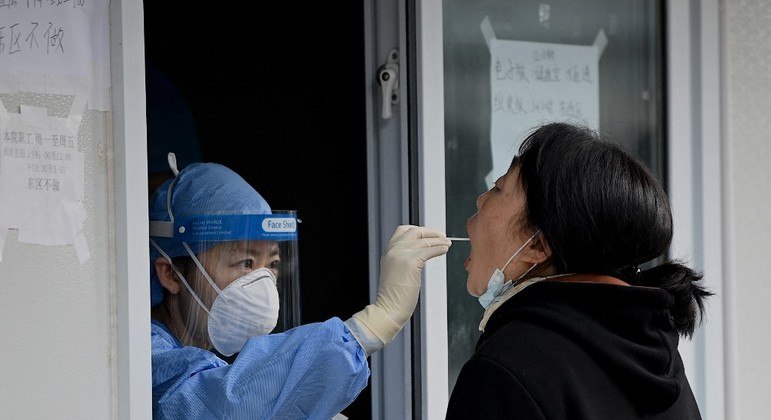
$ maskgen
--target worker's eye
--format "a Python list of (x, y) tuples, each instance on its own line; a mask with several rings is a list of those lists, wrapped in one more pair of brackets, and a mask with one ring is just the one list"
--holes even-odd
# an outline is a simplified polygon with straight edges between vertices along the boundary
[(241, 266), (245, 269), (252, 270), (254, 266), (254, 260), (252, 259), (247, 259), (240, 262)]

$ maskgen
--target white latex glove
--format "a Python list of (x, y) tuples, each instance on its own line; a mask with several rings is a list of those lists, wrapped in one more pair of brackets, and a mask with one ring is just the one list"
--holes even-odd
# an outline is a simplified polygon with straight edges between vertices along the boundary
[(445, 254), (451, 246), (451, 242), (442, 231), (417, 226), (402, 225), (395, 230), (381, 258), (380, 265), (380, 281), (377, 295), (374, 303), (369, 305), (346, 321), (352, 333), (369, 356), (391, 342), (410, 318), (416, 306), (421, 286), (421, 274), (426, 262), (431, 258)]

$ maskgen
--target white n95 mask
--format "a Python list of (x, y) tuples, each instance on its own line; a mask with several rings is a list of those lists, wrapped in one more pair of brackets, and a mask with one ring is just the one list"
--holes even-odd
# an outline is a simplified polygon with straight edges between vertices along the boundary
[[(513, 260), (540, 232), (538, 229), (534, 234), (518, 248), (501, 269), (496, 268), (489, 280), (485, 293), (479, 296), (478, 300), (481, 306), (486, 309), (492, 304), (494, 300), (500, 296), (506, 284), (511, 283), (505, 281), (505, 279), (503, 271)], [(525, 276), (537, 266), (538, 263), (534, 264), (516, 279), (517, 282)]]
[(217, 351), (225, 356), (230, 356), (240, 351), (249, 338), (270, 333), (276, 326), (279, 313), (279, 297), (275, 278), (271, 270), (265, 268), (261, 268), (237, 279), (223, 289), (215, 299), (209, 311), (208, 326), (209, 339)]

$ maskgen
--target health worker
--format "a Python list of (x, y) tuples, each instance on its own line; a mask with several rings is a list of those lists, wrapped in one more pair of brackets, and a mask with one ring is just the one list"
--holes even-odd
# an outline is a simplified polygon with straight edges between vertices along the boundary
[[(155, 419), (235, 419), (300, 418), (329, 419), (351, 403), (365, 386), (370, 372), (367, 357), (390, 343), (412, 315), (418, 299), (422, 270), (427, 260), (446, 253), (451, 243), (441, 231), (415, 226), (398, 226), (380, 261), (379, 289), (374, 302), (344, 322), (337, 317), (270, 335), (279, 318), (280, 300), (277, 285), (287, 267), (295, 264), (296, 248), (296, 219), (291, 215), (273, 212), (262, 196), (235, 172), (217, 163), (195, 163), (178, 172), (173, 154), (168, 155), (174, 177), (159, 187), (150, 201), (150, 273), (152, 308), (152, 365), (153, 415)], [(223, 356), (238, 355), (230, 365), (213, 351)]]

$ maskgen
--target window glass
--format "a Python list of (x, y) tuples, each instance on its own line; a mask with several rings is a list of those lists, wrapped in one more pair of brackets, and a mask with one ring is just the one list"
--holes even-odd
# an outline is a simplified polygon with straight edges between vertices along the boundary
[[(566, 120), (588, 125), (620, 144), (647, 164), (664, 180), (664, 124), (662, 2), (635, 0), (567, 0), (544, 2), (521, 0), (445, 0), (443, 4), (444, 50), (446, 182), (447, 231), (449, 236), (466, 236), (465, 222), (475, 211), (475, 199), (499, 176), (503, 174), (523, 139), (534, 126), (544, 122)], [(448, 326), (449, 382), (451, 391), (463, 364), (471, 355), (479, 336), (478, 327), (483, 311), (476, 299), (467, 294), (463, 262), (468, 256), (469, 242), (456, 242), (448, 255)]]

